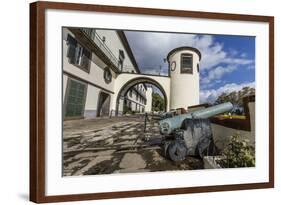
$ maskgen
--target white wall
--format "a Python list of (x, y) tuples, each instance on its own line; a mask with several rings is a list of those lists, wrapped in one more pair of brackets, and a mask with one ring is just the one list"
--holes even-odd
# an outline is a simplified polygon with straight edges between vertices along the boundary
[(67, 75), (63, 75), (63, 102), (65, 98), (66, 88), (67, 88), (68, 76)]
[[(130, 91), (128, 91), (127, 95), (127, 99), (134, 101), (142, 105), (145, 105), (141, 102), (140, 98), (141, 100), (141, 95), (140, 93), (142, 92), (138, 91), (137, 92), (137, 87), (135, 86), (136, 87), (131, 89), (132, 91), (132, 96), (129, 95)], [(143, 93), (141, 94), (145, 96), (145, 93)], [(138, 98), (137, 96), (138, 94)]]
[[(1, 34), (1, 39), (6, 39), (1, 42), (0, 56), (5, 59), (2, 63), (1, 94), (6, 97), (1, 102), (2, 113), (1, 111), (1, 153), (0, 186), (1, 192), (0, 204), (15, 204), (20, 205), (35, 204), (28, 201), (29, 160), (28, 156), (29, 148), (29, 124), (28, 120), (29, 116), (29, 75), (28, 71), (29, 63), (29, 26), (28, 1), (22, 0), (11, 0), (2, 2), (0, 14), (3, 20), (0, 22), (2, 30)], [(278, 204), (280, 200), (281, 188), (281, 150), (279, 145), (281, 144), (281, 130), (280, 126), (281, 114), (280, 106), (281, 102), (281, 92), (275, 92), (276, 99), (275, 103), (276, 107), (276, 112), (275, 116), (276, 124), (275, 144), (276, 150), (275, 154), (276, 158), (276, 189), (270, 189), (253, 190), (224, 192), (163, 196), (121, 199), (60, 203), (52, 203), (62, 205), (114, 205), (118, 204), (127, 205), (159, 204), (164, 205), (178, 204), (176, 205), (197, 205), (214, 204), (218, 205), (257, 204)], [(188, 0), (170, 0), (166, 1), (160, 0), (141, 1), (119, 0), (67, 0), (70, 2), (76, 2), (108, 4), (163, 8), (170, 9), (179, 9), (209, 11), (239, 13), (263, 15), (276, 15), (276, 43), (276, 57), (281, 56), (281, 17), (279, 1), (273, 0), (255, 0), (251, 1), (239, 0), (216, 0), (208, 1)], [(280, 58), (275, 58), (275, 72), (276, 80), (281, 74), (281, 63)], [(281, 87), (281, 80), (276, 81), (276, 89)], [(13, 75), (13, 79), (9, 78)]]
[(152, 110), (152, 87), (148, 87), (147, 89), (146, 96), (147, 102), (145, 108), (145, 112), (151, 112)]
[(101, 90), (93, 86), (89, 85), (88, 86), (87, 91), (87, 95), (86, 99), (85, 108), (86, 109), (94, 110), (97, 109), (97, 103), (98, 105), (97, 99), (100, 91)]
[[(63, 33), (63, 60), (63, 67), (64, 71), (66, 71), (85, 80), (89, 82), (91, 82), (104, 88), (113, 92), (114, 88), (114, 84), (115, 78), (113, 77), (111, 82), (107, 83), (105, 82), (103, 77), (104, 73), (104, 69), (106, 66), (97, 56), (93, 54), (92, 56), (92, 60), (90, 66), (90, 71), (89, 73), (68, 62), (68, 58), (66, 57), (67, 49), (68, 48), (66, 43), (67, 35), (67, 34), (71, 34), (68, 29), (64, 29), (66, 32)], [(108, 41), (110, 40), (109, 38)]]
[[(92, 51), (92, 55), (90, 65), (89, 72), (85, 72), (85, 71), (69, 63), (67, 56), (66, 56), (68, 48), (66, 40), (67, 40), (67, 35), (75, 36), (67, 28), (63, 28), (63, 70), (74, 75), (79, 77), (89, 82), (91, 82), (110, 91), (114, 92), (115, 80), (117, 76), (111, 69), (112, 76), (112, 80), (109, 84), (105, 82), (103, 77), (104, 73), (104, 68), (108, 66), (96, 55)], [(126, 50), (121, 41), (116, 31), (112, 30), (96, 30), (97, 34), (101, 37), (105, 37), (105, 44), (118, 59), (119, 53), (119, 49), (123, 50), (125, 55), (124, 64), (124, 71), (130, 72), (132, 71), (136, 71), (128, 55)], [(98, 95), (100, 91), (100, 89), (91, 85), (88, 85), (87, 97), (85, 107), (85, 118), (92, 118), (96, 116)], [(63, 95), (65, 95), (65, 90), (67, 85), (66, 82), (63, 82), (63, 88), (64, 92)], [(132, 100), (139, 103), (139, 100), (136, 100), (136, 96), (134, 93)], [(120, 102), (119, 111), (123, 111), (123, 104)], [(114, 109), (112, 101), (116, 98), (111, 98), (111, 107), (110, 109)], [(138, 110), (134, 102), (133, 110)], [(62, 79), (65, 80), (65, 78)]]
[[(198, 105), (199, 103), (199, 74), (197, 71), (197, 63), (199, 63), (199, 57), (197, 53), (193, 51), (184, 49), (186, 50), (175, 51), (177, 52), (172, 53), (172, 54), (169, 59), (170, 65), (175, 60), (176, 64), (175, 70), (170, 72), (171, 77), (170, 98), (170, 108), (172, 109), (183, 108), (187, 109), (187, 107), (194, 105)], [(181, 54), (183, 53), (189, 53), (193, 55), (193, 72), (192, 74), (186, 73), (181, 73)]]
[(102, 38), (103, 36), (106, 38), (105, 43), (112, 52), (117, 59), (118, 59), (119, 55), (119, 49), (121, 49), (124, 51), (125, 57), (123, 67), (124, 68), (123, 71), (127, 71), (128, 72), (132, 70), (135, 70), (133, 65), (130, 59), (126, 50), (118, 36), (117, 32), (112, 30), (96, 30), (97, 34)]
[[(106, 83), (103, 77), (104, 73), (104, 68), (108, 66), (96, 55), (92, 52), (90, 65), (88, 73), (72, 64), (70, 64), (67, 55), (66, 57), (68, 48), (66, 40), (67, 40), (67, 35), (71, 35), (74, 36), (67, 28), (63, 28), (63, 35), (63, 70), (87, 81), (104, 88), (112, 92), (113, 92), (114, 88), (114, 84), (116, 77), (115, 73), (111, 69), (112, 76), (112, 80), (110, 83)], [(99, 94), (101, 89), (97, 87), (87, 83), (87, 92), (84, 113), (84, 118), (95, 118), (97, 114), (98, 100)], [(63, 82), (63, 99), (64, 99), (66, 87), (67, 87), (67, 77), (64, 73)], [(119, 39), (118, 36), (111, 35), (113, 36), (108, 36), (107, 41), (115, 41)], [(102, 91), (109, 94), (110, 94), (108, 91)], [(112, 33), (116, 33), (113, 30)]]

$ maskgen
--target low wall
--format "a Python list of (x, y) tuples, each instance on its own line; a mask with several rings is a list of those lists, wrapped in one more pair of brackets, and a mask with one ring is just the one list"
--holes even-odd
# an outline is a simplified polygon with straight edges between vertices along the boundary
[(213, 136), (215, 144), (219, 150), (222, 150), (229, 144), (231, 136), (232, 136), (238, 133), (241, 136), (245, 139), (249, 140), (250, 144), (250, 145), (254, 146), (255, 144), (255, 136), (249, 131), (240, 130), (227, 127), (213, 123), (212, 122), (212, 126)]
[[(230, 141), (230, 137), (238, 133), (243, 139), (249, 140), (249, 144), (253, 146), (255, 146), (255, 96), (248, 96), (243, 99), (244, 108), (245, 112), (245, 119), (228, 119), (216, 117), (210, 118), (212, 125), (212, 129), (213, 133), (214, 141), (216, 145), (219, 150), (223, 150), (229, 143)], [(192, 111), (204, 108), (209, 106), (206, 104), (200, 104), (202, 105), (193, 106), (188, 108), (188, 111)]]

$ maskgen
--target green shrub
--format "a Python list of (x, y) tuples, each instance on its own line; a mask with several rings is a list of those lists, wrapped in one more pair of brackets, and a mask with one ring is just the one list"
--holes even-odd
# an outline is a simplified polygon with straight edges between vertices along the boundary
[(255, 165), (255, 148), (252, 146), (248, 145), (248, 141), (246, 140), (242, 140), (240, 134), (235, 134), (237, 135), (232, 136), (230, 142), (227, 147), (223, 150), (222, 155), (222, 159), (217, 162), (223, 167), (226, 168), (249, 167), (254, 167)]

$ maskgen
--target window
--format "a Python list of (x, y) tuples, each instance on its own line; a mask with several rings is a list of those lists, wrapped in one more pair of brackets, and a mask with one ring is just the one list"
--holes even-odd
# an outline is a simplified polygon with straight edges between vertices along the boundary
[(104, 70), (104, 79), (107, 84), (111, 82), (112, 80), (112, 75), (110, 70), (107, 66)]
[(90, 63), (91, 53), (88, 49), (85, 48), (77, 42), (77, 40), (70, 35), (68, 35), (67, 39), (68, 49), (67, 56), (69, 60), (69, 64), (70, 63), (77, 66), (82, 69), (88, 72), (89, 70)]
[(123, 71), (123, 63), (125, 58), (124, 51), (123, 50), (119, 50), (119, 55), (118, 66), (119, 70)]
[(129, 96), (132, 97), (132, 89), (130, 89), (129, 92)]
[(181, 54), (181, 73), (188, 73), (192, 74), (193, 72), (193, 68), (192, 70), (193, 64), (193, 55), (188, 53), (189, 54), (185, 53), (187, 54)]
[(70, 79), (69, 78), (66, 98), (65, 117), (83, 117), (84, 111), (85, 101), (87, 89), (87, 85), (76, 80)]
[(197, 72), (199, 73), (200, 70), (199, 63), (197, 63)]

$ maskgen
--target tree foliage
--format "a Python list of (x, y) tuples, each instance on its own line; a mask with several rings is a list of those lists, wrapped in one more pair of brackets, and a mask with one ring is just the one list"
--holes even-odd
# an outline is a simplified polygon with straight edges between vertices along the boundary
[(152, 110), (155, 111), (164, 111), (165, 109), (165, 103), (163, 98), (160, 94), (156, 93), (152, 93)]
[(243, 98), (247, 96), (254, 95), (255, 95), (255, 88), (247, 87), (243, 87), (241, 90), (237, 91), (233, 91), (229, 93), (223, 93), (219, 96), (215, 102), (215, 104), (219, 104), (227, 102), (231, 102), (233, 104), (235, 109), (242, 109), (243, 107)]

